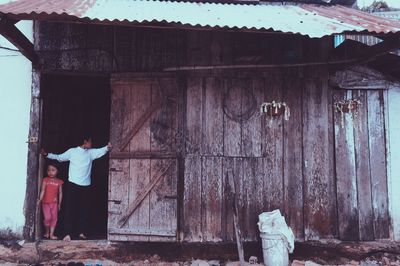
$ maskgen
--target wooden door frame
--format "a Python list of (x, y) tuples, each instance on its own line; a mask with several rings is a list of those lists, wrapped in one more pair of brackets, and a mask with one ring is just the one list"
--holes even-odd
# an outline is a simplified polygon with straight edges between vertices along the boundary
[(24, 203), (23, 212), (25, 217), (25, 221), (23, 231), (23, 237), (25, 240), (32, 241), (40, 239), (41, 235), (41, 210), (36, 204), (40, 188), (41, 177), (38, 176), (41, 174), (44, 160), (40, 160), (40, 154), (42, 139), (43, 104), (42, 99), (42, 85), (43, 77), (50, 75), (84, 77), (93, 77), (97, 76), (110, 78), (110, 73), (77, 72), (76, 71), (44, 70), (33, 68), (32, 73), (31, 98), (30, 116), (28, 141), (26, 189)]
[(35, 233), (39, 227), (37, 216), (41, 215), (40, 210), (38, 214), (36, 208), (37, 197), (39, 189), (39, 181), (37, 177), (39, 169), (39, 161), (41, 142), (42, 109), (41, 86), (42, 74), (39, 69), (32, 69), (32, 76), (31, 99), (28, 145), (27, 164), (27, 175), (26, 190), (24, 204), (24, 210), (25, 222), (23, 230), (23, 238), (32, 241), (36, 239)]

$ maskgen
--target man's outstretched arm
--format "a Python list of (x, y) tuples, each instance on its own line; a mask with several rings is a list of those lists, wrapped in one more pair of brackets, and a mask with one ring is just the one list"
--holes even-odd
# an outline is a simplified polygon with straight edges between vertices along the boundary
[(41, 153), (45, 156), (50, 159), (56, 160), (60, 162), (70, 161), (68, 160), (70, 160), (71, 150), (72, 149), (70, 149), (65, 152), (61, 154), (58, 154), (48, 153), (44, 150), (42, 149)]
[(108, 145), (101, 148), (95, 149), (90, 149), (90, 151), (92, 159), (93, 160), (97, 159), (105, 155), (112, 147), (111, 143), (108, 143)]

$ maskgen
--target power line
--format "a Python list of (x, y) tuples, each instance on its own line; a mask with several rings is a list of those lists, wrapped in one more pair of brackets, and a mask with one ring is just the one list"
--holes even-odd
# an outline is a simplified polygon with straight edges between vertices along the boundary
[(0, 46), (0, 49), (9, 50), (7, 51), (21, 52), (17, 49), (9, 48), (8, 47)]
[(0, 55), (0, 57), (18, 57), (22, 55), (20, 55)]

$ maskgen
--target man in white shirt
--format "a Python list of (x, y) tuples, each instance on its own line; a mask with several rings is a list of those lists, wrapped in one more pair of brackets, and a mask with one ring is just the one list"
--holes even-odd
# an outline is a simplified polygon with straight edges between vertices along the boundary
[(97, 159), (105, 155), (112, 147), (112, 146), (109, 142), (108, 145), (98, 149), (92, 148), (92, 139), (89, 137), (84, 137), (83, 144), (77, 147), (68, 149), (65, 153), (59, 154), (47, 153), (42, 148), (42, 154), (48, 158), (61, 162), (70, 161), (66, 197), (65, 228), (66, 235), (63, 241), (70, 241), (75, 223), (78, 223), (79, 238), (86, 239), (87, 226), (88, 202), (89, 189), (91, 184), (91, 172), (93, 160)]

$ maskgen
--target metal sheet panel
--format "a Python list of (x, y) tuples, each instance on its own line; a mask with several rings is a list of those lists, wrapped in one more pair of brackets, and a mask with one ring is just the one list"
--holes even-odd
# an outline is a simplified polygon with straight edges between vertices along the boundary
[(362, 32), (381, 33), (398, 32), (400, 28), (400, 22), (393, 20), (379, 17), (357, 10), (338, 5), (295, 4), (291, 3), (282, 4), (272, 3), (265, 3), (254, 5), (213, 3), (202, 3), (180, 2), (148, 0), (22, 0), (16, 0), (9, 3), (0, 5), (0, 14), (11, 14), (14, 18), (51, 20), (65, 18), (79, 20), (100, 21), (104, 23), (115, 24), (119, 22), (130, 22), (143, 23), (156, 22), (198, 27), (263, 30), (268, 30), (305, 35), (312, 37), (319, 37), (346, 32)]

